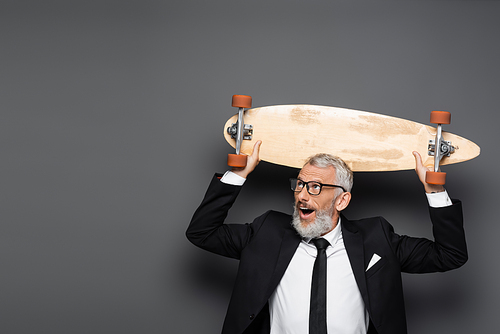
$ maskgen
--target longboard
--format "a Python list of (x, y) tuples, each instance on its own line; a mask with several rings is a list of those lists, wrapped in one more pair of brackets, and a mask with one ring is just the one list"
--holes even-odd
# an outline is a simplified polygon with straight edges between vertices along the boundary
[[(428, 153), (431, 142), (436, 136), (437, 128), (405, 119), (370, 112), (334, 107), (303, 104), (305, 105), (274, 105), (243, 110), (243, 119), (248, 128), (246, 139), (241, 140), (241, 153), (250, 155), (255, 142), (259, 140), (263, 142), (260, 152), (260, 159), (276, 164), (298, 168), (301, 168), (308, 157), (317, 153), (330, 153), (343, 159), (353, 171), (390, 171), (415, 169), (415, 161), (411, 151), (419, 151), (426, 166), (433, 166), (435, 157)], [(441, 159), (440, 165), (454, 164), (476, 158), (480, 153), (480, 147), (470, 140), (443, 130), (442, 136), (453, 148), (453, 152)], [(230, 133), (238, 119), (238, 114), (230, 118), (224, 126), (224, 137), (231, 146), (236, 147), (236, 141)]]

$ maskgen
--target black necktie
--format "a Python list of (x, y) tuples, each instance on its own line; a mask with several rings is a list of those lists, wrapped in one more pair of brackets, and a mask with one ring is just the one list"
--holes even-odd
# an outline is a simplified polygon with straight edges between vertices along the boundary
[(314, 264), (311, 289), (310, 313), (309, 322), (309, 334), (327, 334), (326, 311), (326, 287), (327, 273), (326, 269), (327, 264), (326, 249), (330, 243), (325, 238), (319, 238), (312, 241), (315, 245), (317, 247), (318, 253)]

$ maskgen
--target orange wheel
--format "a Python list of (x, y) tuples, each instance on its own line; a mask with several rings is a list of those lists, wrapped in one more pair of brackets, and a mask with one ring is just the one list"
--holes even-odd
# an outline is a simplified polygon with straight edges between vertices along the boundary
[(431, 114), (430, 118), (430, 122), (434, 124), (450, 124), (451, 122), (451, 114), (450, 112), (442, 111), (432, 111)]
[(232, 105), (233, 107), (244, 108), (251, 108), (252, 102), (252, 98), (251, 96), (243, 95), (233, 95), (232, 100)]
[(446, 173), (442, 172), (437, 172), (427, 171), (426, 174), (426, 183), (430, 184), (439, 185), (444, 185), (446, 180)]
[(229, 154), (228, 155), (228, 160), (227, 164), (232, 167), (245, 167), (247, 162), (247, 155)]

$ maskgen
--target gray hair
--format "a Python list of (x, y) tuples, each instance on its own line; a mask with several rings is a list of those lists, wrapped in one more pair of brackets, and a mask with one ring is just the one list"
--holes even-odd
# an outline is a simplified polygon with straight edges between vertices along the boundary
[(353, 173), (347, 164), (340, 158), (330, 154), (324, 153), (319, 153), (308, 158), (305, 163), (304, 166), (309, 164), (316, 167), (323, 168), (334, 167), (336, 174), (336, 180), (337, 184), (343, 187), (347, 192), (351, 191), (353, 184)]

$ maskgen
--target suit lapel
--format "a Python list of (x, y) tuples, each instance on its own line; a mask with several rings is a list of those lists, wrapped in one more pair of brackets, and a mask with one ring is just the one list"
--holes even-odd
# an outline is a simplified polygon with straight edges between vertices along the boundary
[(344, 243), (355, 279), (367, 309), (369, 309), (369, 302), (365, 274), (364, 244), (363, 237), (356, 227), (351, 223), (342, 215), (341, 218), (341, 225)]
[(275, 269), (271, 277), (267, 294), (268, 297), (273, 293), (280, 281), (283, 276), (286, 269), (292, 258), (295, 253), (298, 246), (301, 241), (300, 237), (293, 228), (289, 228), (284, 231), (283, 237), (281, 243), (280, 252), (276, 264)]

